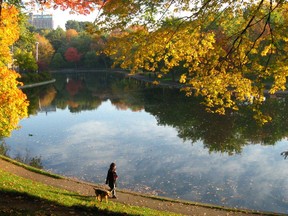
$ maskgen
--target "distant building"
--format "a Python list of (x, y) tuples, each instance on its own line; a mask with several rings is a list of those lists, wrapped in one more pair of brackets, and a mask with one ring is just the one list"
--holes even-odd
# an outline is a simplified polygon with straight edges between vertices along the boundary
[(38, 29), (53, 29), (53, 17), (52, 15), (36, 14), (30, 13), (29, 16), (29, 23)]

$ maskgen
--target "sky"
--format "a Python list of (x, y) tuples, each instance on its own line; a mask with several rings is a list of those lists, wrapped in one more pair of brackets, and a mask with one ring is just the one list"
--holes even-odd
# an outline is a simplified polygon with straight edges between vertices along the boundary
[[(54, 21), (53, 28), (55, 29), (59, 26), (63, 29), (65, 30), (65, 25), (68, 20), (83, 21), (87, 21), (92, 22), (96, 19), (98, 12), (98, 10), (96, 10), (90, 14), (88, 15), (81, 15), (71, 14), (70, 15), (69, 10), (63, 11), (59, 9), (56, 10), (52, 9), (45, 9), (43, 12), (44, 15), (52, 14), (53, 16), (53, 23)], [(38, 14), (42, 14), (42, 11), (36, 10), (35, 11), (31, 11), (34, 15)]]
[(55, 10), (54, 11), (53, 9), (46, 12), (44, 10), (43, 14), (51, 14), (53, 15), (54, 29), (55, 29), (59, 26), (63, 29), (65, 30), (65, 25), (68, 20), (83, 21), (87, 21), (92, 22), (96, 19), (97, 13), (99, 11), (94, 11), (94, 12), (88, 15), (83, 15), (69, 14), (69, 11)]

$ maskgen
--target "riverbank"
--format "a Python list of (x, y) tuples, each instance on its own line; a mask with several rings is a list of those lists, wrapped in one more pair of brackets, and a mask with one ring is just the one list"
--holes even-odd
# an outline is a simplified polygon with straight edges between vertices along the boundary
[[(135, 206), (153, 209), (164, 212), (169, 212), (182, 215), (207, 215), (211, 216), (222, 215), (235, 215), (239, 216), (256, 215), (282, 215), (280, 214), (268, 213), (249, 210), (229, 208), (221, 206), (217, 206), (206, 204), (196, 203), (165, 198), (164, 197), (150, 196), (144, 194), (140, 194), (124, 190), (118, 190), (118, 200), (110, 199), (109, 202), (113, 203), (122, 204), (124, 210), (126, 206)], [(64, 177), (43, 174), (35, 172), (27, 166), (21, 165), (10, 159), (1, 156), (0, 161), (0, 171), (10, 173), (24, 179), (28, 179), (35, 183), (35, 185), (39, 183), (76, 193), (82, 198), (95, 196), (93, 189), (93, 187), (103, 187), (103, 186)], [(25, 199), (21, 199), (21, 202), (17, 201), (17, 191), (13, 191), (16, 197), (11, 196), (11, 194), (3, 194), (6, 196), (5, 200), (1, 199), (0, 204), (0, 210), (7, 209), (7, 203), (13, 203), (13, 208), (19, 208), (27, 210), (35, 208), (35, 203), (28, 202), (24, 203)], [(70, 215), (69, 211), (75, 211), (69, 208), (65, 211)], [(124, 213), (119, 215), (129, 215), (129, 213), (122, 212)], [(41, 200), (42, 204), (49, 201)], [(107, 215), (103, 211), (101, 215)], [(78, 214), (73, 215), (81, 215), (77, 209)], [(0, 192), (4, 190), (0, 187)], [(108, 204), (106, 208), (110, 208)], [(97, 206), (101, 203), (96, 203)], [(60, 215), (67, 215), (62, 213)], [(10, 184), (16, 184), (14, 182)], [(159, 215), (163, 215), (160, 212)], [(36, 204), (36, 206), (40, 204)]]
[(34, 84), (29, 84), (21, 86), (18, 87), (21, 89), (36, 87), (49, 84), (56, 82), (56, 79), (54, 79), (50, 80), (41, 82), (33, 83)]

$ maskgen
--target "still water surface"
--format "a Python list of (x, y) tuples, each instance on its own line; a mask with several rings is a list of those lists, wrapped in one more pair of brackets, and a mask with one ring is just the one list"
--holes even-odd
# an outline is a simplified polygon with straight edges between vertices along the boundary
[(9, 153), (10, 157), (40, 157), (44, 168), (55, 173), (87, 181), (104, 184), (107, 170), (112, 161), (116, 161), (119, 178), (119, 188), (174, 198), (220, 205), (283, 213), (288, 213), (288, 162), (279, 153), (288, 150), (286, 114), (286, 99), (280, 102), (271, 102), (273, 110), (277, 105), (277, 116), (280, 120), (263, 128), (259, 126), (247, 115), (234, 113), (221, 117), (206, 113), (196, 100), (184, 98), (177, 90), (147, 88), (136, 82), (113, 77), (106, 74), (56, 75), (57, 82), (52, 86), (30, 90), (31, 105), (29, 118), (20, 121), (21, 129), (13, 132), (12, 137), (5, 139), (10, 149)]

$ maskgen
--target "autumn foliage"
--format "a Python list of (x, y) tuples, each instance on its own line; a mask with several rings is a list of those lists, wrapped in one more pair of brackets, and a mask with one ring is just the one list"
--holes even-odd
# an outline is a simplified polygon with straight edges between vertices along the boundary
[(26, 95), (17, 87), (22, 84), (17, 81), (17, 79), (20, 76), (15, 71), (8, 69), (7, 64), (11, 63), (12, 60), (9, 47), (17, 40), (19, 36), (18, 19), (18, 11), (14, 6), (6, 4), (2, 4), (0, 24), (0, 84), (1, 82), (0, 89), (0, 137), (9, 136), (12, 130), (18, 127), (19, 120), (27, 116), (27, 111), (28, 103), (26, 99)]
[(38, 34), (36, 34), (35, 37), (37, 41), (38, 43), (39, 41), (39, 45), (38, 47), (39, 53), (38, 58), (39, 56), (38, 63), (37, 61), (40, 70), (47, 69), (49, 64), (50, 63), (55, 51), (53, 47), (49, 41), (44, 37)]
[(1, 46), (0, 53), (0, 67), (1, 65), (10, 63), (12, 60), (10, 52), (10, 47), (19, 37), (18, 15), (18, 13), (17, 9), (12, 5), (4, 4), (3, 3), (2, 7), (0, 21), (0, 48)]
[(42, 0), (34, 1), (36, 0), (31, 0), (25, 3), (27, 4), (25, 5), (34, 6), (39, 3), (43, 6), (49, 8), (65, 10), (69, 9), (70, 11), (71, 9), (71, 13), (88, 14), (89, 14), (96, 9), (94, 8), (100, 8), (104, 6), (109, 0), (88, 0), (90, 1), (84, 0)]
[(18, 127), (18, 123), (21, 118), (27, 117), (27, 109), (28, 103), (26, 100), (26, 96), (18, 87), (19, 83), (15, 80), (20, 76), (14, 71), (8, 69), (4, 67), (0, 67), (0, 81), (1, 85), (0, 90), (0, 102), (1, 106), (0, 113), (0, 133), (1, 137), (10, 135), (10, 132)]
[[(213, 0), (204, 1), (156, 0), (149, 1), (135, 0), (131, 1), (117, 0), (93, 0), (89, 1), (79, 0), (40, 0), (43, 6), (56, 8), (69, 9), (73, 13), (88, 14), (95, 9), (99, 9), (95, 22), (95, 31), (89, 30), (93, 35), (97, 33), (110, 34), (106, 44), (104, 53), (114, 60), (115, 65), (127, 69), (132, 68), (132, 72), (140, 71), (157, 73), (159, 78), (173, 72), (177, 71), (179, 82), (185, 86), (181, 89), (189, 96), (203, 96), (207, 107), (209, 111), (224, 114), (227, 109), (237, 110), (239, 104), (247, 103), (254, 106), (253, 111), (258, 110), (259, 105), (264, 101), (264, 88), (271, 94), (286, 89), (286, 78), (288, 74), (287, 64), (288, 28), (286, 24), (288, 20), (287, 12), (288, 8), (287, 1), (266, 0), (258, 1), (225, 0), (221, 1)], [(71, 56), (65, 59), (76, 62), (77, 56), (70, 51)], [(259, 117), (265, 122), (268, 118)]]
[(76, 48), (71, 47), (67, 49), (65, 53), (65, 58), (67, 61), (76, 63), (80, 60), (81, 56), (81, 55)]
[(66, 39), (69, 43), (73, 37), (77, 37), (78, 36), (78, 32), (74, 29), (68, 29), (66, 32)]

